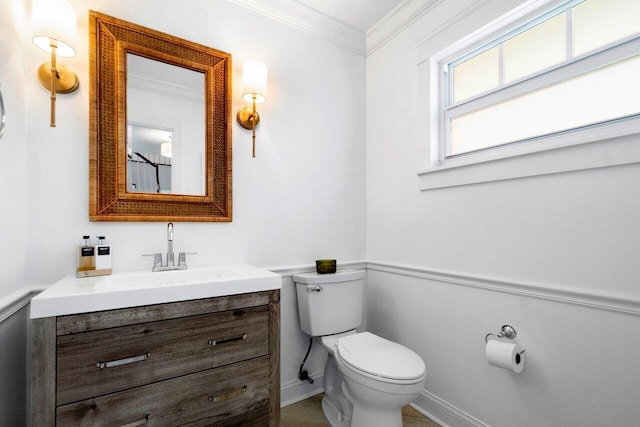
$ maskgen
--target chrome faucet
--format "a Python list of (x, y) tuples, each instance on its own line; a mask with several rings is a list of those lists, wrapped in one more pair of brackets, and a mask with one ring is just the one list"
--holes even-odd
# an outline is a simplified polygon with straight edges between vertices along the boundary
[(196, 252), (179, 252), (178, 261), (178, 265), (175, 264), (175, 255), (173, 249), (173, 242), (174, 236), (173, 227), (173, 223), (168, 223), (167, 228), (167, 244), (166, 263), (163, 265), (163, 258), (161, 253), (147, 254), (143, 254), (143, 256), (154, 256), (154, 264), (152, 270), (152, 272), (178, 270), (184, 270), (188, 269), (186, 261), (186, 254), (196, 254)]
[(174, 254), (173, 249), (173, 223), (168, 223), (167, 230), (167, 250), (166, 259), (167, 261), (166, 266), (174, 266), (175, 264)]

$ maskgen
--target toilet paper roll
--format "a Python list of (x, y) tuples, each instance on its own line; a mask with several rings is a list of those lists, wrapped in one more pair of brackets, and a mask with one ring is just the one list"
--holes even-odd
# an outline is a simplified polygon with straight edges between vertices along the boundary
[(485, 354), (488, 362), (492, 365), (501, 368), (511, 370), (516, 373), (522, 372), (525, 362), (524, 349), (517, 344), (496, 340), (489, 340), (486, 346)]

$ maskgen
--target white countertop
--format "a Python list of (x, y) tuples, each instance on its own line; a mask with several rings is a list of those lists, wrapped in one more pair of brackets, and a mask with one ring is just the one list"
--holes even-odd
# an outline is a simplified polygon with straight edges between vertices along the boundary
[(155, 304), (280, 289), (282, 285), (281, 276), (268, 270), (245, 264), (223, 266), (199, 267), (176, 271), (154, 272), (146, 271), (121, 273), (112, 275), (82, 278), (77, 278), (73, 275), (65, 277), (39, 294), (31, 300), (31, 318), (40, 318)]

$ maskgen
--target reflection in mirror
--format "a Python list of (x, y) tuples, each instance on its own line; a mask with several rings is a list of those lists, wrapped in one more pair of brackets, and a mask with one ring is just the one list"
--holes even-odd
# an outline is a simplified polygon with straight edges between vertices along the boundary
[(206, 110), (205, 95), (205, 77), (204, 73), (133, 54), (127, 53), (127, 192), (196, 195), (205, 195)]
[(170, 194), (172, 173), (171, 166), (171, 156), (173, 133), (172, 129), (160, 129), (132, 123), (130, 120), (127, 126), (127, 191), (132, 192), (153, 193), (151, 192)]

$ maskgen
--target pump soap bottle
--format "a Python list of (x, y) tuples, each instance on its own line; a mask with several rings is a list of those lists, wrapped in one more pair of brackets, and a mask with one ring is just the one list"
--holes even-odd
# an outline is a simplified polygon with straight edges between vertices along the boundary
[(107, 275), (112, 274), (110, 245), (104, 244), (105, 236), (97, 236), (99, 242), (95, 249), (96, 259), (95, 268), (96, 268), (95, 275)]
[(90, 236), (87, 235), (83, 236), (84, 242), (85, 243), (78, 248), (78, 264), (76, 274), (77, 277), (85, 277), (93, 275), (95, 271), (95, 248), (90, 243)]

